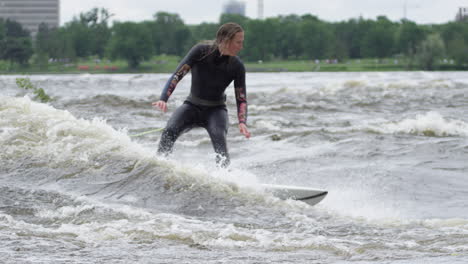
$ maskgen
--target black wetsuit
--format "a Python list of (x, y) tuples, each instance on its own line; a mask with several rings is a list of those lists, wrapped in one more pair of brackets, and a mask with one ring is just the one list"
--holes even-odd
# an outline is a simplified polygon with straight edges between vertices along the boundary
[(184, 104), (177, 109), (169, 120), (160, 140), (158, 152), (164, 154), (171, 153), (174, 143), (180, 135), (194, 127), (204, 127), (208, 132), (212, 142), (214, 149), (217, 154), (217, 163), (225, 168), (230, 162), (226, 141), (226, 137), (229, 125), (224, 92), (231, 82), (234, 81), (235, 94), (236, 98), (239, 123), (246, 123), (247, 119), (247, 109), (245, 75), (245, 67), (238, 57), (221, 55), (218, 49), (208, 45), (199, 44), (193, 47), (184, 59), (180, 63), (176, 71), (167, 82), (162, 92), (160, 100), (167, 101), (181, 79), (191, 70), (192, 76), (191, 91)]

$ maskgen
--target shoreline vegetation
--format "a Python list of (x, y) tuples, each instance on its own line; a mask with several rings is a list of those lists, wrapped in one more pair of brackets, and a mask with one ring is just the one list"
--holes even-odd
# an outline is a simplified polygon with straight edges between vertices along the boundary
[(110, 24), (109, 20), (112, 15), (106, 8), (94, 8), (87, 12), (81, 14), (59, 28), (49, 28), (47, 24), (39, 25), (37, 33), (34, 37), (16, 21), (0, 19), (0, 74), (71, 74), (88, 73), (92, 74), (113, 73), (172, 73), (183, 56), (197, 43), (203, 43), (215, 37), (219, 26), (227, 22), (235, 22), (242, 26), (246, 33), (244, 48), (240, 54), (248, 72), (352, 72), (375, 71), (451, 71), (468, 70), (468, 16), (458, 18), (454, 21), (443, 24), (419, 25), (409, 20), (392, 21), (385, 16), (379, 16), (375, 19), (355, 18), (339, 22), (327, 22), (312, 14), (279, 16), (262, 19), (255, 19), (233, 14), (222, 14), (218, 23), (203, 23), (196, 25), (186, 25), (181, 17), (177, 14), (162, 12), (155, 13), (152, 19), (139, 22), (122, 21)]
[[(49, 74), (107, 74), (156, 73), (172, 73), (175, 69), (182, 57), (177, 56), (171, 56), (163, 55), (161, 56), (155, 56), (150, 60), (142, 63), (136, 68), (130, 68), (125, 60), (117, 60), (113, 61), (107, 60), (90, 59), (72, 63), (51, 61), (46, 65), (30, 65), (26, 67), (12, 66), (5, 62), (0, 62), (0, 74), (8, 75)], [(388, 58), (384, 59), (349, 59), (345, 61), (331, 60), (274, 60), (265, 62), (261, 61), (253, 62), (244, 62), (247, 72), (362, 72), (385, 71), (423, 71), (423, 69), (408, 59), (404, 58)], [(434, 70), (441, 71), (463, 71), (468, 68), (458, 66), (450, 59), (441, 59), (436, 65)]]

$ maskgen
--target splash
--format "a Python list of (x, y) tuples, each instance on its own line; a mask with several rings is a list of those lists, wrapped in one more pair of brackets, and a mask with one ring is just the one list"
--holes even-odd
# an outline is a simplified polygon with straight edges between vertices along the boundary
[(383, 125), (375, 130), (382, 133), (401, 133), (424, 136), (443, 137), (456, 136), (460, 136), (464, 137), (468, 136), (468, 125), (465, 121), (444, 118), (440, 113), (431, 111), (425, 114), (418, 115), (414, 118), (405, 119), (399, 122), (390, 123)]
[[(175, 207), (197, 208), (196, 203), (206, 203), (215, 209), (217, 199), (237, 200), (242, 204), (253, 202), (274, 205), (282, 202), (266, 194), (254, 175), (244, 170), (233, 168), (229, 170), (218, 169), (200, 164), (182, 164), (176, 161), (158, 157), (154, 153), (135, 142), (127, 135), (126, 129), (116, 130), (101, 119), (97, 118), (90, 120), (76, 118), (70, 112), (56, 109), (49, 105), (34, 102), (27, 98), (0, 97), (0, 143), (3, 147), (0, 157), (2, 163), (8, 160), (13, 172), (20, 162), (22, 166), (27, 166), (33, 178), (26, 178), (32, 184), (37, 181), (50, 184), (58, 182), (67, 189), (87, 194), (91, 193), (113, 198), (130, 203), (142, 203), (142, 200), (152, 200), (156, 206), (164, 203), (169, 200), (177, 201)], [(39, 178), (37, 171), (41, 171), (40, 175), (46, 178)], [(23, 172), (17, 177), (23, 177)], [(6, 165), (1, 169), (8, 169)]]
[(45, 157), (49, 157), (48, 162), (57, 164), (66, 160), (71, 161), (90, 161), (105, 153), (122, 151), (131, 156), (149, 157), (153, 154), (133, 143), (124, 130), (118, 131), (107, 125), (105, 120), (94, 118), (93, 120), (77, 119), (69, 112), (56, 109), (49, 105), (32, 102), (29, 98), (0, 97), (0, 124), (2, 128), (0, 140), (1, 144), (6, 147), (1, 155), (2, 159), (14, 158), (18, 155), (27, 155)]

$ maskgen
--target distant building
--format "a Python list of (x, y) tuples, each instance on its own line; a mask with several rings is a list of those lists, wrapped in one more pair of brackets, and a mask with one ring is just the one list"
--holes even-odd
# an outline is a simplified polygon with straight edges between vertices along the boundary
[(224, 5), (223, 13), (226, 14), (238, 14), (244, 16), (245, 16), (245, 2), (241, 1), (231, 0)]
[(468, 7), (461, 7), (460, 6), (459, 11), (456, 16), (456, 21), (468, 21)]
[(19, 22), (23, 27), (31, 32), (32, 36), (37, 35), (38, 27), (41, 23), (46, 23), (49, 28), (59, 27), (59, 0), (0, 0), (0, 18), (13, 20)]
[(263, 1), (264, 0), (257, 0), (258, 2), (257, 13), (258, 11), (258, 19), (263, 19), (264, 6)]

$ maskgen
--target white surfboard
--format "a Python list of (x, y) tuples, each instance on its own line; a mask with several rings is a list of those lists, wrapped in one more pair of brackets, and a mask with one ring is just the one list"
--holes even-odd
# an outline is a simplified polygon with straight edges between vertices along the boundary
[(262, 184), (265, 189), (270, 192), (276, 197), (286, 200), (287, 199), (291, 199), (301, 201), (306, 203), (312, 206), (318, 203), (324, 199), (328, 193), (327, 191), (319, 189), (314, 189), (305, 187), (291, 186), (283, 185)]

